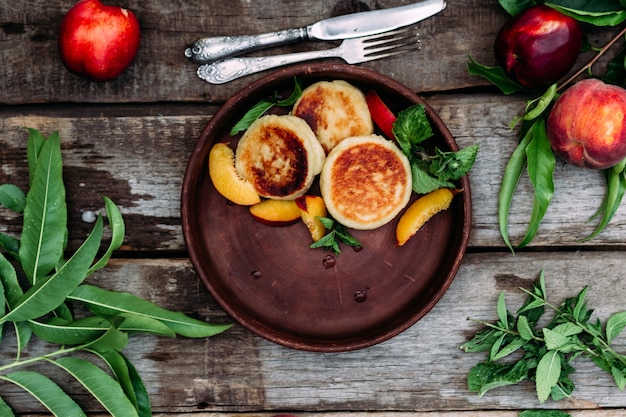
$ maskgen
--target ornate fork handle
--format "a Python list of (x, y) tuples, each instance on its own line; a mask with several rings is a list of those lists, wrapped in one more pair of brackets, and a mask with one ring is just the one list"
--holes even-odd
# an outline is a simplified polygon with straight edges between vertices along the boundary
[(200, 78), (212, 84), (221, 84), (262, 71), (285, 65), (316, 59), (334, 57), (338, 56), (338, 51), (339, 47), (331, 49), (323, 50), (262, 57), (247, 57), (233, 58), (203, 65), (198, 68), (197, 73)]
[(308, 39), (307, 28), (297, 28), (256, 35), (230, 36), (209, 37), (200, 39), (195, 42), (185, 50), (185, 56), (195, 62), (203, 64), (212, 62), (229, 57), (257, 50), (271, 46), (292, 43), (302, 40)]

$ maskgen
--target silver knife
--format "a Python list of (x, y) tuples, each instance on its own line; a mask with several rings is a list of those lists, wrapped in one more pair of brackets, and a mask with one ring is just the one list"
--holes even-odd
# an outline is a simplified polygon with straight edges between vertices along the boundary
[(424, 0), (413, 4), (393, 8), (356, 13), (325, 19), (303, 28), (281, 30), (276, 32), (254, 35), (206, 37), (198, 40), (185, 50), (185, 56), (195, 62), (200, 63), (208, 63), (229, 57), (273, 46), (307, 40), (339, 40), (365, 36), (385, 32), (413, 24), (436, 14), (446, 8), (446, 0)]

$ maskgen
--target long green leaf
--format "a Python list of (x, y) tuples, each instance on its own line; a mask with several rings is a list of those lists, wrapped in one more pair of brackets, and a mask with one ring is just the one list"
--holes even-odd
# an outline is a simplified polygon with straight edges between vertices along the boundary
[(16, 336), (16, 361), (19, 360), (24, 349), (30, 340), (32, 335), (32, 331), (27, 322), (23, 321), (24, 322), (13, 322), (13, 324)]
[(100, 260), (93, 265), (89, 270), (87, 275), (90, 275), (94, 272), (106, 266), (113, 252), (119, 248), (122, 244), (125, 236), (125, 226), (123, 218), (119, 209), (111, 199), (105, 196), (104, 197), (105, 205), (108, 219), (111, 230), (111, 241), (107, 250)]
[(111, 327), (111, 323), (107, 319), (93, 316), (89, 316), (72, 322), (67, 322), (64, 320), (52, 320), (46, 323), (32, 320), (28, 322), (34, 333), (41, 339), (51, 343), (55, 343), (63, 345), (82, 345), (100, 338)]
[(47, 377), (36, 372), (30, 371), (18, 371), (0, 377), (19, 386), (28, 392), (57, 417), (86, 417), (86, 415), (74, 400), (73, 400), (55, 383)]
[(187, 337), (195, 338), (212, 336), (229, 328), (231, 325), (217, 325), (208, 323), (189, 317), (182, 313), (170, 311), (148, 301), (129, 293), (122, 292), (108, 291), (98, 287), (89, 285), (80, 285), (68, 298), (84, 303), (96, 314), (106, 316), (114, 316), (123, 313), (129, 313), (149, 317), (162, 322), (178, 334)]
[(1, 318), (0, 322), (9, 320), (16, 321), (35, 319), (50, 312), (63, 303), (69, 294), (83, 281), (90, 266), (98, 250), (102, 237), (103, 229), (102, 218), (99, 216), (90, 235), (69, 260), (59, 268), (55, 274), (42, 280), (28, 290), (11, 311)]
[[(29, 171), (29, 184), (32, 184), (32, 181), (35, 175), (36, 168), (38, 163), (41, 150), (46, 142), (45, 137), (41, 133), (41, 132), (35, 129), (29, 128), (29, 134), (27, 144), (27, 159)], [(58, 131), (52, 134), (58, 135)]]
[[(602, 171), (606, 185), (606, 193), (600, 208), (596, 214), (603, 214), (595, 230), (580, 242), (584, 242), (592, 239), (599, 235), (606, 227), (612, 219), (614, 215), (619, 207), (624, 195), (626, 191), (626, 171), (625, 173), (626, 159), (617, 164), (617, 165)], [(592, 218), (596, 217), (595, 214)]]
[(110, 351), (106, 352), (92, 352), (97, 355), (107, 364), (129, 399), (134, 405), (137, 410), (139, 417), (149, 417), (152, 415), (150, 401), (147, 391), (138, 373), (132, 364), (122, 353), (115, 351)]
[(168, 337), (175, 337), (176, 333), (172, 329), (162, 322), (150, 317), (129, 313), (122, 313), (117, 316), (122, 320), (117, 327), (120, 330), (131, 334), (135, 333), (140, 334), (150, 334)]
[(527, 154), (527, 169), (530, 180), (534, 188), (534, 198), (533, 209), (526, 234), (517, 247), (522, 248), (532, 241), (536, 234), (553, 196), (554, 192), (553, 174), (556, 163), (556, 159), (549, 143), (545, 127), (545, 120), (541, 119), (534, 123), (531, 129), (533, 139), (529, 144), (526, 150)]
[(89, 392), (106, 410), (113, 417), (139, 417), (134, 406), (123, 391), (119, 383), (97, 366), (90, 362), (79, 358), (71, 357), (64, 357), (49, 361), (66, 371), (85, 387)]
[(15, 415), (9, 405), (0, 397), (0, 415), (4, 417), (15, 417)]
[(529, 130), (511, 156), (506, 166), (499, 193), (498, 212), (498, 219), (502, 238), (511, 251), (513, 250), (508, 231), (508, 224), (509, 214), (513, 197), (519, 182), (526, 166), (527, 160), (526, 150), (533, 137)]
[(67, 209), (65, 199), (66, 195), (62, 175), (62, 163), (59, 138), (58, 133), (50, 136), (45, 142), (39, 154), (39, 158), (34, 169), (31, 185), (27, 195), (23, 219), (23, 227), (19, 252), (21, 264), (27, 277), (33, 285), (39, 278), (48, 274), (61, 261), (67, 238)]
[(18, 239), (12, 236), (0, 232), (0, 249), (3, 249), (16, 260), (19, 260), (19, 251), (20, 243)]
[(26, 202), (26, 197), (23, 191), (18, 187), (12, 184), (4, 184), (0, 186), (0, 205), (10, 209), (18, 213), (23, 213)]

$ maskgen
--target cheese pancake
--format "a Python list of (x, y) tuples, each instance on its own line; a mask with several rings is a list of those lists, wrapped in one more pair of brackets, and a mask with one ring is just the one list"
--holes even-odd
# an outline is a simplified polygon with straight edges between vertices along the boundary
[(244, 133), (237, 146), (235, 157), (235, 168), (240, 175), (251, 183), (260, 196), (275, 199), (293, 199), (304, 194), (310, 187), (315, 177), (321, 170), (325, 157), (325, 153), (310, 127), (301, 119), (288, 115), (267, 115), (256, 120)]
[(320, 176), (321, 192), (328, 211), (336, 221), (349, 228), (365, 230), (375, 229), (389, 222), (408, 204), (412, 191), (412, 180), (409, 160), (395, 144), (378, 135), (371, 135), (348, 138), (339, 143), (328, 155)]
[(333, 81), (322, 81), (315, 83), (304, 89), (301, 96), (294, 105), (292, 114), (305, 120), (314, 132), (327, 153), (342, 140), (348, 137), (367, 135), (371, 135), (374, 128), (370, 113), (363, 93), (357, 88), (342, 79)]

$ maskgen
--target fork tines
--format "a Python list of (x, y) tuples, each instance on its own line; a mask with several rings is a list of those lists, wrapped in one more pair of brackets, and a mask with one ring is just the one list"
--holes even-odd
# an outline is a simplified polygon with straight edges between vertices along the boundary
[(413, 27), (409, 27), (382, 33), (376, 36), (371, 36), (363, 40), (365, 56), (368, 59), (378, 59), (399, 54), (410, 52), (421, 49), (421, 41), (417, 29)]

